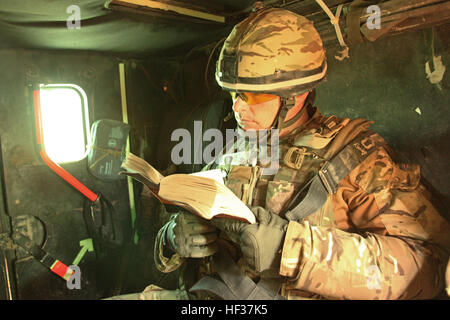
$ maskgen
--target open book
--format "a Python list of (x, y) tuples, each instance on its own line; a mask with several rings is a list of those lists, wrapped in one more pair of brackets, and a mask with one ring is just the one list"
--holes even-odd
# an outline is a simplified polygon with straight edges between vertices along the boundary
[(223, 183), (223, 178), (215, 173), (220, 172), (220, 170), (211, 170), (213, 174), (208, 176), (208, 171), (192, 174), (173, 174), (165, 177), (143, 159), (129, 152), (121, 166), (127, 171), (120, 173), (130, 176), (146, 185), (159, 200), (163, 203), (176, 205), (181, 207), (208, 220), (214, 217), (230, 217), (252, 223), (256, 221), (255, 216), (247, 206), (230, 190)]

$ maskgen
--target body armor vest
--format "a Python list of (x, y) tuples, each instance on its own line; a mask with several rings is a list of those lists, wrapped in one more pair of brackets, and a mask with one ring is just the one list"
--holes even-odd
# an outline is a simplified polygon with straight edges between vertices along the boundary
[[(274, 175), (264, 175), (262, 169), (267, 166), (254, 156), (259, 150), (256, 144), (252, 144), (244, 139), (238, 140), (231, 150), (240, 151), (225, 154), (214, 163), (207, 166), (205, 170), (221, 168), (226, 174), (226, 186), (231, 190), (248, 206), (260, 206), (276, 214), (283, 216), (287, 206), (294, 195), (306, 185), (332, 157), (345, 147), (348, 143), (367, 129), (371, 122), (361, 119), (352, 120), (339, 118), (335, 116), (325, 117), (315, 108), (310, 108), (311, 118), (306, 124), (286, 137), (280, 139), (278, 147), (279, 157), (279, 167)], [(273, 151), (270, 144), (267, 144), (269, 154)]]

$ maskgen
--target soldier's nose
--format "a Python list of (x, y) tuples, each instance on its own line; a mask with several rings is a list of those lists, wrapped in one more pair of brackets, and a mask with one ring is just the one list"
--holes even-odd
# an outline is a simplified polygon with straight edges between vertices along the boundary
[(248, 110), (248, 105), (243, 101), (240, 98), (236, 100), (233, 106), (233, 108), (234, 112), (239, 113), (246, 112), (244, 111)]

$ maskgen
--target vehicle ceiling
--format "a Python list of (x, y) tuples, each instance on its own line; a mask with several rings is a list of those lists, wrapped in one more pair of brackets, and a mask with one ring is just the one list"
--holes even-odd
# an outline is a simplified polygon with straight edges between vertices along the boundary
[[(20, 48), (62, 50), (82, 50), (134, 55), (174, 54), (218, 39), (226, 34), (232, 27), (232, 22), (220, 23), (182, 16), (165, 11), (151, 11), (144, 14), (134, 11), (113, 10), (108, 7), (110, 0), (1, 0), (0, 9), (0, 48)], [(202, 10), (225, 16), (235, 16), (236, 12), (248, 11), (256, 0), (241, 0), (237, 1), (229, 0), (185, 0), (176, 2), (196, 6)], [(81, 18), (81, 27), (77, 29), (67, 29), (67, 20), (71, 13), (67, 13), (67, 8), (72, 5), (76, 5), (80, 8)]]

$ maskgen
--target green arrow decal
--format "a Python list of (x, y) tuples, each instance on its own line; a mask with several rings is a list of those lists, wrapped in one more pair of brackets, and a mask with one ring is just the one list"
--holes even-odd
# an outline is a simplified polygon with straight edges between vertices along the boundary
[(81, 242), (80, 243), (81, 249), (80, 251), (74, 260), (72, 264), (73, 265), (78, 265), (88, 250), (90, 252), (94, 251), (92, 239), (90, 238), (79, 241)]

